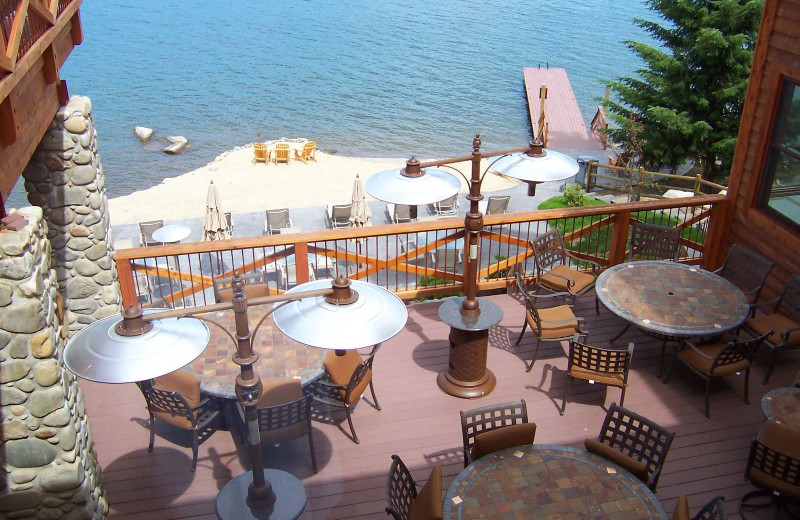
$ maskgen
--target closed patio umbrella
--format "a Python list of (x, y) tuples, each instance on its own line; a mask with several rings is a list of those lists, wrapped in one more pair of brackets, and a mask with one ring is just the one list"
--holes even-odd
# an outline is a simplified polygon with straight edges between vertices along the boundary
[(206, 208), (203, 224), (203, 232), (202, 241), (226, 239), (230, 238), (230, 231), (228, 227), (227, 222), (222, 211), (219, 194), (212, 180), (208, 188)]
[(350, 220), (350, 227), (361, 227), (370, 225), (371, 212), (366, 201), (366, 193), (359, 176), (357, 175), (354, 182), (352, 197), (352, 204)]

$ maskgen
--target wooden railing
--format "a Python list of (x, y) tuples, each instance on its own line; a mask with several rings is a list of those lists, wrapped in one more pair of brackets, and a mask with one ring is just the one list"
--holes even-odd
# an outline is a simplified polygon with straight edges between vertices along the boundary
[(586, 191), (593, 191), (598, 188), (633, 195), (635, 199), (639, 199), (643, 196), (653, 195), (658, 196), (673, 185), (668, 186), (660, 181), (669, 180), (674, 184), (685, 184), (687, 189), (695, 196), (702, 195), (704, 186), (714, 191), (728, 190), (726, 186), (703, 179), (700, 174), (692, 176), (646, 171), (643, 167), (633, 168), (600, 163), (596, 161), (590, 161), (587, 166), (586, 177)]
[[(432, 221), (385, 225), (355, 229), (325, 230), (301, 233), (117, 250), (115, 256), (124, 306), (196, 306), (214, 302), (214, 283), (237, 274), (251, 273), (271, 295), (283, 292), (286, 288), (312, 279), (342, 275), (380, 285), (407, 300), (446, 294), (460, 294), (464, 284), (462, 254), (464, 239), (463, 220), (455, 218)], [(682, 262), (704, 265), (717, 259), (726, 199), (721, 194), (684, 199), (673, 199), (485, 216), (479, 247), (478, 288), (482, 291), (503, 289), (511, 285), (516, 269), (532, 278), (535, 267), (528, 241), (554, 227), (563, 229), (565, 242), (577, 257), (609, 266), (625, 261), (629, 223), (637, 218), (681, 228)], [(455, 248), (456, 255), (446, 254), (447, 248)]]
[(13, 72), (18, 61), (24, 56), (55, 22), (57, 18), (73, 0), (12, 0), (0, 2), (0, 43), (2, 47), (3, 53), (0, 57), (0, 71)]

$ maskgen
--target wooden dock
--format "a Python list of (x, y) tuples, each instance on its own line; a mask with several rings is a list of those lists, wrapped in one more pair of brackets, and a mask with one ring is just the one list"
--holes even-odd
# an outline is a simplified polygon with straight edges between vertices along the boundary
[(549, 127), (547, 147), (557, 149), (584, 150), (603, 150), (602, 144), (592, 136), (584, 120), (574, 94), (565, 69), (561, 68), (548, 68), (524, 67), (523, 71), (525, 88), (529, 108), (530, 120), (534, 136), (539, 137), (538, 129), (540, 110), (540, 90), (542, 85), (547, 85), (548, 90), (545, 105), (545, 114)]

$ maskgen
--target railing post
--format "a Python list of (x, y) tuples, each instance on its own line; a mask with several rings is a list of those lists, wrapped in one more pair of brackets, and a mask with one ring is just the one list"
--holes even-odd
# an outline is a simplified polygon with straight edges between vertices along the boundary
[(114, 259), (116, 265), (123, 308), (139, 304), (138, 301), (134, 284), (134, 276), (131, 267), (131, 262), (127, 260), (121, 261)]
[(713, 270), (719, 267), (719, 260), (721, 257), (722, 243), (724, 231), (725, 216), (726, 216), (730, 202), (727, 198), (725, 201), (713, 204), (710, 210), (709, 220), (704, 242), (701, 260), (701, 267), (708, 270)]
[(295, 259), (297, 283), (298, 285), (309, 281), (310, 279), (309, 263), (308, 258), (308, 246), (306, 242), (295, 243)]
[(694, 195), (694, 196), (698, 196), (699, 192), (700, 194), (700, 189), (702, 177), (701, 174), (696, 174), (695, 178), (694, 191), (693, 189)]
[(620, 211), (613, 216), (613, 225), (610, 240), (610, 247), (608, 253), (608, 266), (612, 266), (621, 263), (625, 260), (625, 252), (628, 240), (628, 230), (630, 223), (630, 219), (631, 215), (630, 211)]
[(593, 184), (592, 182), (593, 168), (595, 167), (596, 161), (590, 160), (587, 166), (586, 177), (586, 182), (585, 180), (586, 188), (586, 192), (590, 192)]

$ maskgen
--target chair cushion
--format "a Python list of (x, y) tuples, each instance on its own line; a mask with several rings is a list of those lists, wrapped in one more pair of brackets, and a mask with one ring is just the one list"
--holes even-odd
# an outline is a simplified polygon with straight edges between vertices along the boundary
[(622, 467), (638, 478), (647, 485), (649, 477), (647, 466), (644, 462), (635, 460), (631, 457), (624, 454), (618, 450), (597, 440), (587, 438), (584, 443), (586, 450), (602, 457)]
[(672, 516), (672, 520), (689, 520), (691, 519), (689, 506), (687, 497), (685, 495), (681, 495), (678, 499)]
[[(571, 308), (566, 305), (562, 305), (554, 307), (537, 309), (539, 316), (542, 321), (542, 330), (540, 339), (571, 338), (578, 329), (578, 322)], [(533, 317), (529, 315), (528, 317), (529, 323), (535, 332), (537, 331)]]
[[(154, 387), (161, 390), (176, 391), (181, 394), (191, 409), (196, 406), (201, 402), (200, 379), (187, 371), (179, 370), (156, 378)], [(167, 412), (163, 412), (153, 411), (154, 416), (177, 427), (189, 430), (193, 428), (192, 422), (183, 415), (178, 415)], [(196, 418), (197, 412), (194, 413)]]
[(427, 481), (410, 505), (408, 517), (409, 520), (443, 520), (442, 485), (442, 474), (441, 467), (437, 466), (433, 468)]
[[(796, 459), (800, 459), (800, 433), (796, 432), (790, 428), (773, 421), (767, 421), (764, 425), (760, 441), (771, 448), (781, 453)], [(788, 498), (800, 499), (800, 486), (795, 486), (774, 477), (760, 470), (754, 468), (749, 470), (748, 479), (755, 485), (762, 488), (777, 491)]]
[[(777, 345), (782, 343), (781, 333), (786, 329), (800, 328), (800, 324), (784, 315), (780, 313), (775, 313), (767, 315), (759, 316), (753, 318), (746, 319), (746, 325), (759, 335), (763, 334), (770, 330), (775, 331), (766, 340), (773, 345)], [(800, 331), (790, 333), (786, 346), (791, 347), (800, 345)]]
[[(356, 350), (347, 350), (344, 356), (338, 356), (332, 351), (326, 357), (323, 364), (332, 382), (339, 385), (347, 385), (352, 377), (362, 359)], [(351, 393), (349, 405), (357, 401), (368, 385), (371, 380), (371, 370), (369, 370), (364, 378)], [(338, 390), (343, 399), (347, 391), (343, 388)]]
[(523, 424), (510, 425), (498, 428), (485, 432), (479, 434), (475, 436), (473, 445), (470, 451), (470, 459), (474, 461), (484, 456), (499, 450), (533, 443), (536, 431), (536, 423), (521, 423)]
[[(264, 283), (258, 283), (254, 284), (245, 285), (245, 294), (248, 300), (270, 295), (268, 284)], [(231, 302), (233, 295), (233, 289), (222, 289), (218, 291), (219, 302)]]
[(592, 380), (600, 384), (618, 387), (624, 386), (625, 382), (625, 374), (621, 373), (609, 373), (597, 372), (579, 367), (573, 367), (566, 373), (571, 377), (587, 381)]
[[(262, 408), (284, 404), (295, 401), (303, 397), (302, 383), (298, 380), (271, 379), (263, 381), (263, 392), (258, 404), (258, 408)], [(272, 445), (284, 440), (300, 437), (308, 433), (308, 425), (306, 421), (302, 420), (299, 422), (282, 428), (267, 430), (261, 430), (261, 441)]]
[[(563, 264), (554, 267), (540, 277), (540, 282), (547, 287), (552, 290), (560, 292), (569, 292), (576, 294), (593, 285), (596, 279), (593, 274), (575, 270)], [(568, 281), (562, 276), (571, 278), (575, 283), (568, 289)]]
[[(678, 356), (702, 373), (710, 377), (713, 360), (705, 357), (697, 352), (699, 351), (712, 358), (718, 355), (727, 344), (723, 342), (713, 342), (694, 346), (697, 350), (689, 347), (685, 347), (678, 352)], [(718, 366), (713, 375), (716, 376), (725, 376), (740, 372), (744, 372), (750, 367), (750, 363), (746, 360), (742, 360), (732, 364)]]

